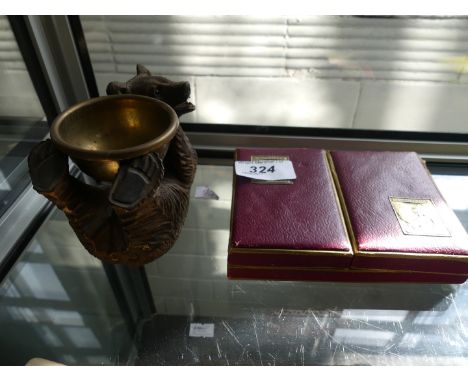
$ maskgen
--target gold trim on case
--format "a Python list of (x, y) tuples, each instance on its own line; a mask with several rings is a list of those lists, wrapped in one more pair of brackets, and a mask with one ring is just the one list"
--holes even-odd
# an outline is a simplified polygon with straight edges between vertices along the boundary
[(251, 157), (251, 161), (255, 161), (274, 160), (290, 160), (290, 157), (286, 155), (252, 155)]
[[(236, 190), (236, 178), (237, 176), (235, 172), (234, 165), (232, 166), (233, 176), (232, 187), (231, 206), (230, 227), (229, 235), (228, 248), (228, 255), (230, 250), (232, 241), (233, 229), (234, 208), (235, 204)], [(237, 159), (237, 150), (235, 150), (234, 155), (234, 161), (238, 160)]]
[[(371, 281), (364, 280), (356, 281), (344, 281), (340, 280), (339, 282), (343, 282), (351, 284), (379, 283), (386, 284), (384, 283), (399, 284), (416, 284), (414, 285), (425, 284), (437, 285), (444, 284), (461, 284), (466, 281), (466, 279), (463, 281), (450, 282), (444, 281), (408, 281), (410, 280), (403, 281), (399, 281), (394, 280), (390, 281), (379, 281), (375, 280)], [(289, 281), (279, 277), (269, 276), (266, 278), (259, 278), (253, 275), (249, 276), (241, 275), (243, 276), (228, 274), (227, 276), (229, 280), (259, 280), (284, 281)], [(334, 281), (320, 280), (316, 280), (304, 279), (304, 281), (319, 282), (336, 282)]]
[(380, 252), (372, 251), (359, 251), (354, 255), (365, 257), (379, 256), (379, 258), (393, 258), (412, 259), (414, 258), (420, 260), (450, 260), (464, 262), (468, 262), (468, 256), (464, 255), (451, 254), (429, 253), (402, 252), (396, 252), (378, 251)]
[(332, 175), (332, 180), (335, 186), (335, 187), (339, 201), (339, 205), (341, 208), (342, 213), (348, 232), (347, 232), (351, 243), (354, 254), (357, 254), (358, 250), (358, 246), (352, 227), (351, 222), (345, 201), (341, 186), (336, 169), (334, 165), (333, 159), (330, 151), (327, 151), (326, 154), (330, 170)]
[(293, 267), (277, 266), (233, 265), (229, 264), (229, 269), (247, 269), (274, 270), (286, 270), (293, 271), (316, 272), (320, 273), (320, 272), (361, 273), (379, 273), (386, 274), (390, 273), (395, 274), (431, 274), (436, 275), (459, 276), (468, 276), (468, 273), (458, 273), (436, 272), (417, 271), (411, 270), (394, 270), (366, 268), (358, 268), (326, 267)]
[(298, 250), (290, 249), (270, 248), (272, 249), (264, 248), (234, 247), (230, 247), (228, 252), (234, 254), (238, 253), (241, 254), (245, 253), (250, 254), (281, 254), (304, 255), (319, 255), (321, 254), (329, 256), (352, 256), (353, 252), (349, 251), (319, 250)]
[(293, 181), (291, 180), (265, 180), (255, 179), (251, 179), (251, 183), (260, 184), (270, 184), (285, 185), (289, 185), (293, 184)]
[(329, 152), (324, 150), (324, 160), (327, 171), (332, 188), (339, 214), (340, 218), (345, 234), (348, 239), (351, 246), (351, 251), (348, 252), (352, 255), (353, 253), (353, 245), (346, 221), (341, 203), (338, 193), (330, 163), (331, 158), (328, 157)]
[(379, 273), (398, 273), (396, 274), (405, 273), (430, 274), (437, 275), (460, 276), (467, 276), (468, 278), (468, 273), (461, 273), (443, 272), (439, 272), (421, 271), (417, 270), (399, 269), (386, 269), (372, 268), (368, 268), (352, 267), (351, 265), (350, 271), (366, 272)]

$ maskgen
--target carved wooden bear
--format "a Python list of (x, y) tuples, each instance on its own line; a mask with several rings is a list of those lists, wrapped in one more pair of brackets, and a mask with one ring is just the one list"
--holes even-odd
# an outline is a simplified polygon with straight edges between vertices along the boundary
[[(121, 264), (142, 265), (160, 257), (172, 247), (178, 237), (187, 213), (189, 201), (190, 189), (196, 170), (197, 156), (181, 127), (171, 142), (163, 162), (155, 152), (123, 162), (121, 162), (118, 174), (110, 187), (102, 187), (86, 184), (68, 173), (68, 157), (57, 149), (50, 140), (43, 141), (33, 148), (28, 159), (30, 173), (34, 189), (45, 196), (64, 212), (82, 244), (93, 255), (103, 260)], [(107, 94), (136, 94), (150, 96), (161, 100), (169, 104), (179, 116), (196, 108), (186, 100), (190, 95), (190, 86), (188, 82), (173, 82), (163, 77), (153, 76), (143, 65), (137, 65), (137, 75), (126, 83), (112, 82), (107, 87)]]

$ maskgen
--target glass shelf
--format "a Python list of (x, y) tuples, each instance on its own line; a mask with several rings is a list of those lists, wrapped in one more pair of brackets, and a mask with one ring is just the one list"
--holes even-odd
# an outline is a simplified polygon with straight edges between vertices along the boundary
[[(169, 253), (145, 267), (149, 286), (157, 314), (146, 316), (138, 322), (133, 336), (119, 308), (118, 300), (101, 262), (88, 254), (78, 241), (63, 214), (55, 209), (36, 234), (0, 288), (0, 342), (11, 350), (0, 355), (0, 364), (23, 364), (34, 356), (68, 364), (205, 365), (468, 365), (468, 285), (387, 284), (257, 281), (228, 280), (226, 275), (232, 183), (232, 170), (230, 166), (199, 165), (193, 187), (189, 213), (179, 240)], [(468, 203), (465, 196), (468, 189), (468, 169), (432, 166), (431, 171), (441, 191), (464, 225), (468, 229)], [(194, 195), (196, 186), (207, 186), (219, 196), (218, 200), (197, 199)], [(191, 324), (212, 324), (207, 337), (190, 336)], [(135, 352), (128, 352), (129, 345)]]

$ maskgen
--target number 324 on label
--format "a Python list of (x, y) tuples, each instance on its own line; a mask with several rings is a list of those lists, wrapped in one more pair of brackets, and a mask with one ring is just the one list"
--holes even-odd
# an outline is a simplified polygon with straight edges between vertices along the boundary
[(289, 180), (296, 179), (296, 175), (291, 160), (267, 160), (265, 161), (235, 161), (235, 171), (237, 175), (260, 180)]

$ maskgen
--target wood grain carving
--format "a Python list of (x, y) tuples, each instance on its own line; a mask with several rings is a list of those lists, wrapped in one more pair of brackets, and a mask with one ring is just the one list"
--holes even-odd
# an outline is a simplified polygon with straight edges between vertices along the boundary
[[(65, 213), (79, 240), (90, 253), (100, 259), (114, 263), (133, 265), (143, 265), (165, 254), (174, 244), (180, 232), (188, 210), (190, 190), (196, 170), (197, 156), (181, 127), (170, 144), (166, 155), (162, 160), (156, 152), (121, 162), (119, 171), (111, 186), (101, 187), (86, 184), (68, 173), (68, 157), (57, 149), (51, 140), (42, 141), (32, 149), (28, 159), (30, 173), (34, 189), (46, 197)], [(137, 76), (125, 83), (111, 82), (107, 88), (108, 95), (121, 93), (145, 95), (162, 100), (171, 106), (179, 116), (196, 109), (187, 99), (190, 95), (190, 86), (188, 82), (173, 82), (163, 77), (153, 76), (143, 65), (137, 65)]]

